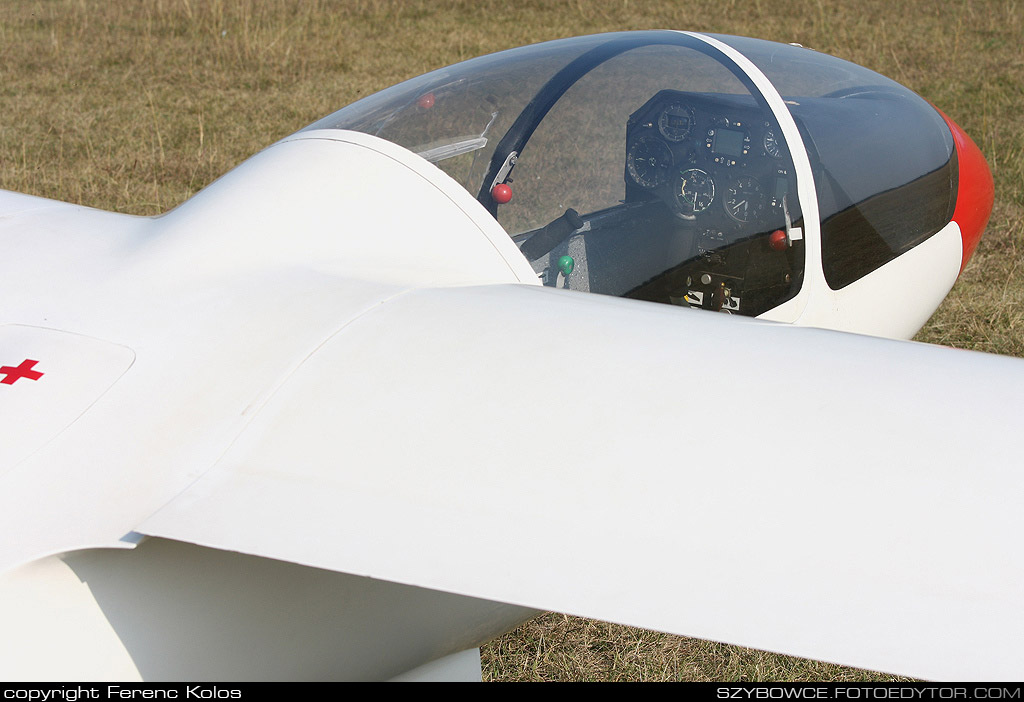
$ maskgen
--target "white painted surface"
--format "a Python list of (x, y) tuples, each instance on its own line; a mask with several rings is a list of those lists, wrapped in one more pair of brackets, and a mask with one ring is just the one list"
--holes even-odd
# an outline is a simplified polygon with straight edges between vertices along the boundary
[(296, 134), (264, 150), (154, 223), (154, 239), (140, 253), (145, 274), (162, 277), (187, 273), (192, 280), (267, 267), (304, 267), (320, 272), (389, 284), (418, 286), (472, 284), (500, 281), (532, 282), (537, 278), (502, 229), (468, 193), (437, 168), (399, 146), (372, 136), (335, 129)]
[[(414, 292), (379, 307), (325, 343), (272, 398), (215, 469), (140, 527), (141, 532), (442, 590), (923, 677), (1009, 679), (1021, 676), (1024, 556), (1015, 544), (1024, 522), (1016, 504), (1024, 484), (1014, 437), (1024, 392), (1024, 361), (587, 295), (510, 285)], [(479, 524), (501, 524), (500, 539)]]
[(14, 382), (8, 384), (0, 383), (0, 409), (3, 437), (0, 441), (0, 473), (14, 465), (53, 438), (85, 412), (134, 362), (134, 354), (130, 349), (91, 338), (43, 328), (14, 325), (0, 326), (0, 367), (19, 368), (27, 361), (37, 361), (28, 371), (42, 374), (39, 378), (10, 376), (2, 376)]
[[(47, 558), (0, 576), (0, 680), (120, 680), (177, 681), (270, 680), (383, 680), (441, 659), (433, 672), (466, 678), (468, 657), (461, 655), (537, 613), (531, 610), (233, 553), (222, 552), (150, 538), (133, 550), (94, 550)], [(477, 656), (475, 679), (481, 675)]]
[(958, 224), (951, 222), (932, 237), (864, 277), (837, 291), (830, 290), (819, 295), (819, 299), (831, 298), (831, 305), (818, 304), (807, 310), (801, 323), (891, 338), (910, 338), (921, 329), (949, 292), (959, 275), (962, 258), (962, 239)]
[(477, 682), (481, 681), (482, 673), (479, 647), (450, 655), (394, 677), (389, 682)]
[[(88, 353), (60, 352), (76, 369), (71, 375), (0, 387), (19, 407), (40, 409), (52, 402), (54, 413), (38, 424), (26, 417), (13, 420), (24, 434), (5, 448), (0, 473), (0, 532), (20, 536), (0, 541), (0, 571), (55, 553), (99, 546), (126, 547), (120, 538), (205, 472), (226, 449), (276, 387), (325, 339), (386, 299), (417, 287), (517, 282), (524, 274), (533, 285), (537, 280), (510, 240), (495, 240), (497, 224), (480, 224), (486, 212), (464, 192), (457, 197), (439, 170), (411, 154), (376, 138), (360, 135), (347, 142), (309, 137), (282, 142), (259, 154), (169, 214), (153, 219), (122, 216), (11, 195), (4, 196), (20, 213), (0, 221), (0, 246), (17, 254), (0, 257), (0, 321), (6, 324), (60, 329), (71, 338), (91, 337), (96, 347), (133, 349), (137, 360), (123, 377)], [(30, 348), (6, 339), (1, 364), (18, 364)], [(99, 377), (109, 390), (76, 388)]]
[[(944, 228), (920, 244), (840, 290), (832, 290), (822, 278), (814, 277), (805, 282), (804, 289), (808, 291), (807, 302), (794, 323), (801, 326), (811, 326), (896, 339), (909, 339), (921, 329), (949, 292), (959, 275), (962, 258), (962, 239), (958, 225), (950, 221)], [(764, 319), (779, 320), (789, 317), (789, 302), (760, 316)], [(820, 258), (816, 265), (821, 270)]]
[(90, 591), (89, 585), (78, 578), (72, 570), (58, 558), (51, 557), (0, 575), (0, 680), (45, 682), (74, 680), (83, 682), (111, 680), (138, 681), (142, 679), (128, 653)]
[[(358, 132), (331, 129), (297, 133), (278, 143), (289, 143), (322, 140), (371, 150), (419, 176), (422, 181), (444, 196), (446, 205), (452, 205), (475, 229), (465, 228), (473, 235), (454, 240), (452, 232), (446, 232), (442, 239), (445, 243), (444, 253), (448, 256), (460, 256), (450, 267), (470, 284), (481, 277), (480, 265), (496, 253), (514, 274), (517, 282), (540, 285), (536, 275), (503, 228), (466, 189), (440, 169), (404, 148), (379, 138)], [(386, 207), (410, 210), (416, 224), (402, 233), (387, 251), (393, 256), (398, 252), (415, 261), (414, 272), (418, 276), (441, 265), (437, 255), (436, 229), (449, 229), (453, 227), (454, 209), (446, 213), (439, 209), (436, 193), (430, 192), (430, 200), (421, 205), (408, 202), (405, 182), (408, 178), (404, 174), (393, 183), (388, 183), (390, 176), (379, 177), (376, 182), (388, 190), (384, 197)], [(395, 267), (394, 258), (385, 258), (378, 275), (390, 275)], [(366, 241), (366, 246), (375, 256), (381, 242)], [(488, 247), (494, 248), (484, 257), (481, 252)], [(356, 168), (355, 178), (361, 177)], [(375, 194), (378, 203), (382, 196)]]

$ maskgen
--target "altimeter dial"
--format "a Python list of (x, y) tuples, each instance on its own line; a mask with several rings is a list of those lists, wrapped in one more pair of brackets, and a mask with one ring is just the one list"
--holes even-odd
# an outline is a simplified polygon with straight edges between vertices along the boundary
[(673, 164), (673, 155), (667, 144), (654, 137), (643, 137), (634, 142), (627, 155), (627, 170), (632, 180), (643, 188), (652, 189), (666, 182)]
[(694, 123), (694, 116), (691, 108), (679, 103), (673, 103), (666, 107), (660, 114), (658, 120), (659, 132), (667, 139), (674, 142), (682, 141), (689, 135)]

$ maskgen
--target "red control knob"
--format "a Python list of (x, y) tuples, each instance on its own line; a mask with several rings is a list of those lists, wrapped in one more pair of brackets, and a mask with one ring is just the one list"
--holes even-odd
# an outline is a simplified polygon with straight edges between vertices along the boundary
[(510, 187), (506, 184), (498, 184), (491, 190), (492, 199), (499, 204), (504, 204), (509, 202), (512, 197), (512, 192)]
[(429, 109), (433, 107), (435, 103), (435, 96), (431, 91), (425, 94), (420, 96), (417, 101), (418, 106), (424, 109)]
[(783, 230), (776, 230), (769, 235), (768, 243), (771, 248), (776, 251), (784, 251), (788, 245), (788, 238), (786, 234)]

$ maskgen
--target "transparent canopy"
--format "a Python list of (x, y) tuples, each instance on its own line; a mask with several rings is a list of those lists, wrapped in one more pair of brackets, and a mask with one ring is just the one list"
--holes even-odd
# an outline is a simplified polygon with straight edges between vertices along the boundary
[(918, 95), (890, 79), (850, 62), (795, 46), (739, 37), (712, 35), (746, 55), (772, 82), (797, 122), (814, 171), (822, 233), (822, 263), (827, 282), (837, 290), (867, 274), (930, 237), (950, 221), (956, 201), (958, 174), (955, 146), (949, 129), (939, 112)]
[[(546, 285), (749, 315), (761, 314), (797, 294), (804, 276), (804, 248), (799, 235), (802, 214), (791, 153), (805, 145), (788, 143), (767, 101), (744, 71), (713, 45), (682, 32), (656, 31), (600, 35), (556, 41), (481, 57), (421, 76), (356, 102), (306, 129), (355, 129), (399, 144), (431, 161), (466, 188), (504, 227)], [(936, 111), (913, 93), (866, 69), (808, 50), (759, 40), (718, 37), (750, 58), (784, 95), (810, 154), (822, 220), (826, 277), (833, 288), (852, 282), (938, 230), (949, 218), (956, 173), (951, 136)], [(910, 223), (900, 212), (908, 187), (928, 211)]]

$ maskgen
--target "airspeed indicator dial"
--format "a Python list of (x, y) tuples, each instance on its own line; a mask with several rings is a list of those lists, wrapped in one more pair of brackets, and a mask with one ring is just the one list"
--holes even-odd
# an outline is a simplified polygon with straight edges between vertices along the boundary
[(645, 189), (653, 189), (666, 181), (673, 163), (672, 153), (667, 144), (654, 137), (644, 137), (634, 142), (627, 155), (627, 170), (632, 180)]
[(676, 200), (681, 212), (685, 216), (690, 216), (704, 211), (713, 203), (715, 195), (715, 184), (713, 178), (705, 171), (695, 168), (691, 168), (681, 172), (677, 179), (675, 192)]

